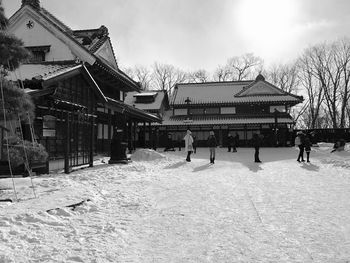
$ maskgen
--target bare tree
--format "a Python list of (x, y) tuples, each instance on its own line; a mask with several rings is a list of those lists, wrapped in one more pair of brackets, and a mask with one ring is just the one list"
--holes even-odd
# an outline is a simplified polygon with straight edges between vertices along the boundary
[(268, 80), (273, 84), (280, 88), (284, 91), (291, 93), (293, 92), (297, 92), (298, 86), (299, 88), (298, 68), (295, 62), (291, 64), (287, 64), (283, 65), (284, 64), (275, 65), (271, 66), (269, 70), (267, 70), (265, 74), (267, 79)]
[(167, 91), (169, 95), (171, 95), (174, 88), (177, 83), (181, 83), (186, 81), (187, 77), (187, 74), (183, 71), (174, 67), (173, 65), (165, 64), (163, 64), (155, 62), (153, 66), (153, 75), (152, 73), (153, 80), (158, 89)]
[(321, 128), (318, 121), (320, 117), (320, 113), (322, 104), (324, 100), (324, 89), (322, 84), (317, 77), (317, 73), (314, 67), (313, 58), (313, 54), (310, 50), (306, 50), (303, 55), (299, 58), (298, 65), (299, 70), (298, 75), (300, 86), (306, 94), (306, 98), (307, 98), (305, 103), (306, 107), (305, 112), (303, 115), (307, 128)]
[(188, 81), (190, 82), (201, 83), (208, 82), (210, 78), (209, 75), (209, 74), (206, 70), (200, 69), (202, 70), (199, 70), (192, 72), (188, 74)]
[(152, 84), (152, 74), (149, 68), (145, 66), (139, 65), (136, 66), (132, 68), (127, 68), (123, 70), (126, 74), (136, 81), (140, 83), (141, 85), (142, 90), (148, 90), (152, 88), (151, 86)]
[(227, 62), (227, 66), (230, 72), (231, 72), (231, 77), (230, 75), (231, 80), (237, 80), (237, 81), (250, 79), (254, 79), (258, 73), (262, 70), (263, 65), (263, 61), (260, 57), (254, 56), (255, 55), (251, 53), (247, 53), (243, 55), (238, 57), (237, 56), (230, 58)]
[(231, 73), (227, 66), (218, 66), (218, 67), (215, 71), (213, 75), (214, 82), (215, 81), (220, 82), (229, 81), (230, 79)]
[(254, 79), (258, 73), (262, 71), (263, 67), (263, 60), (259, 57), (255, 56), (251, 53), (247, 53), (240, 56), (236, 56), (228, 59), (226, 65), (222, 66), (218, 66), (213, 76), (214, 80), (219, 82), (226, 81), (237, 81), (250, 79)]
[(336, 63), (340, 66), (342, 73), (341, 71), (342, 76), (340, 86), (341, 86), (340, 93), (341, 106), (340, 111), (340, 120), (339, 127), (344, 128), (346, 125), (346, 115), (348, 115), (348, 111), (347, 110), (348, 104), (350, 97), (349, 85), (350, 77), (350, 43), (349, 39), (343, 39), (337, 43), (336, 50), (337, 51), (336, 58)]

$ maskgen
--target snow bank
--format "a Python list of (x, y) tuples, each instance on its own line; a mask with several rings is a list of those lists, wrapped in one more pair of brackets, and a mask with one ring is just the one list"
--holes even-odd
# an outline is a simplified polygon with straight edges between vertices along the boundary
[(160, 159), (166, 158), (165, 157), (163, 154), (159, 153), (158, 152), (151, 149), (140, 149), (135, 152), (135, 153), (131, 155), (131, 159), (134, 161), (150, 161)]

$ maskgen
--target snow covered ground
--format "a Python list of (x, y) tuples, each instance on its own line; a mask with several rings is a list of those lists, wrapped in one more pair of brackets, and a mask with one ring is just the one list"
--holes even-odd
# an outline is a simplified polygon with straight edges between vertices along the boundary
[[(182, 262), (350, 262), (350, 150), (330, 154), (331, 144), (322, 144), (311, 153), (311, 163), (296, 163), (297, 152), (296, 148), (262, 148), (260, 155), (263, 164), (253, 163), (253, 149), (239, 147), (237, 153), (229, 153), (224, 149), (218, 149), (215, 165), (209, 165), (208, 150), (200, 147), (190, 163), (184, 161), (185, 151), (160, 153), (149, 150), (140, 150), (133, 155), (133, 162), (127, 165), (116, 164), (108, 165), (100, 160), (94, 168), (83, 169), (70, 174), (52, 174), (33, 178), (37, 198), (34, 197), (29, 178), (16, 178), (15, 183), (19, 202), (0, 202), (0, 262)], [(11, 179), (0, 179), (0, 199), (14, 198)]]

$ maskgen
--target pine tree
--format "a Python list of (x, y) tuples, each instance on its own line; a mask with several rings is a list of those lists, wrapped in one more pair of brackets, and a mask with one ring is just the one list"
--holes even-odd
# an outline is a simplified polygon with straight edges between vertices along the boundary
[(4, 119), (3, 109), (5, 108), (6, 118), (9, 120), (18, 118), (19, 115), (22, 120), (27, 119), (27, 112), (32, 118), (34, 115), (34, 105), (29, 95), (26, 94), (22, 89), (18, 87), (18, 83), (7, 81), (5, 78), (9, 71), (15, 70), (19, 66), (21, 62), (29, 57), (29, 52), (24, 47), (22, 41), (14, 36), (7, 33), (6, 28), (8, 21), (4, 14), (4, 10), (0, 2), (0, 72), (0, 80), (3, 92), (4, 102), (2, 98), (2, 94), (0, 94), (0, 103), (1, 109), (0, 120)]

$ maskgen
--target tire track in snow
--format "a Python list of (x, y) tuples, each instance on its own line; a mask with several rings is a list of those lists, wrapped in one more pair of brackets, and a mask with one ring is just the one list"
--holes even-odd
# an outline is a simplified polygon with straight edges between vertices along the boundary
[[(275, 211), (273, 215), (281, 220), (274, 220), (273, 225), (278, 227), (276, 228), (284, 235), (272, 235), (271, 231), (268, 231), (266, 228), (268, 220), (265, 220), (262, 212), (259, 212), (259, 207), (258, 203), (254, 202), (252, 196), (247, 189), (247, 187), (243, 187), (249, 200), (258, 217), (261, 224), (264, 229), (264, 232), (271, 236), (273, 238), (282, 238), (286, 242), (290, 243), (290, 241), (286, 238), (286, 234), (282, 231), (284, 228), (281, 224), (283, 221), (283, 225), (288, 228), (288, 236), (290, 240), (290, 235), (293, 235), (293, 241), (297, 242), (297, 244), (300, 250), (304, 250), (308, 256), (311, 261), (315, 261), (311, 253), (308, 249), (295, 235), (290, 229), (289, 225), (286, 220), (282, 215), (281, 210), (277, 208), (271, 198), (267, 193), (269, 188), (265, 180), (257, 173), (253, 175), (251, 173), (247, 173), (247, 178), (254, 179), (249, 181), (250, 188), (253, 188), (252, 181), (254, 184), (254, 193), (257, 188), (258, 192), (263, 195), (263, 200), (262, 204), (266, 205), (270, 205), (270, 209)], [(243, 183), (242, 177), (238, 174), (239, 179)], [(260, 181), (260, 186), (258, 186), (258, 181)], [(263, 189), (260, 187), (263, 186)], [(288, 254), (288, 252), (284, 252)]]

